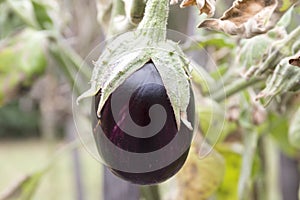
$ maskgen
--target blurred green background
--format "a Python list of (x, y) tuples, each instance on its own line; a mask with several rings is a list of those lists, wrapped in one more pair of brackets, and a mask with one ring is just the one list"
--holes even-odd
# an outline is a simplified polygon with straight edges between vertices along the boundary
[[(240, 39), (218, 32), (195, 29), (196, 25), (203, 19), (196, 8), (180, 9), (178, 5), (171, 6), (168, 28), (189, 35), (198, 45), (196, 47), (183, 43), (182, 47), (188, 55), (201, 63), (200, 51), (204, 48), (210, 55), (219, 68), (214, 70), (211, 63), (206, 64), (207, 81), (216, 94), (214, 98), (208, 94), (202, 79), (195, 76), (196, 87), (206, 96), (198, 102), (201, 133), (208, 141), (215, 140), (214, 135), (209, 135), (210, 125), (214, 128), (222, 128), (222, 134), (218, 141), (212, 154), (205, 159), (199, 159), (197, 146), (193, 149), (185, 168), (176, 177), (158, 187), (140, 187), (129, 184), (114, 177), (84, 149), (77, 137), (72, 114), (72, 92), (83, 91), (79, 83), (73, 88), (75, 77), (85, 58), (105, 38), (115, 34), (119, 24), (110, 19), (115, 4), (123, 5), (122, 0), (98, 0), (0, 0), (0, 200), (14, 199), (55, 200), (111, 200), (118, 199), (131, 200), (140, 199), (153, 200), (166, 199), (170, 200), (187, 199), (236, 200), (234, 199), (297, 200), (300, 176), (299, 172), (300, 155), (298, 142), (291, 143), (288, 138), (288, 132), (292, 119), (300, 116), (300, 112), (296, 113), (300, 106), (299, 93), (288, 93), (280, 96), (266, 109), (262, 108), (263, 101), (253, 103), (254, 95), (264, 88), (266, 82), (258, 81), (258, 85), (246, 87), (226, 100), (227, 106), (225, 111), (224, 102), (218, 91), (221, 86), (218, 74), (222, 75), (225, 85), (230, 89), (232, 83), (240, 80), (240, 74), (252, 66), (260, 62), (272, 44), (283, 39), (300, 24), (299, 7), (290, 10), (272, 32), (252, 39)], [(220, 16), (231, 5), (232, 1), (218, 1), (216, 15)], [(122, 23), (121, 32), (135, 28), (135, 24)], [(89, 80), (88, 72), (82, 72), (83, 80)], [(118, 194), (112, 198), (109, 194)], [(215, 121), (210, 121), (212, 114)], [(226, 118), (225, 125), (221, 119)], [(220, 109), (212, 111), (212, 107)]]

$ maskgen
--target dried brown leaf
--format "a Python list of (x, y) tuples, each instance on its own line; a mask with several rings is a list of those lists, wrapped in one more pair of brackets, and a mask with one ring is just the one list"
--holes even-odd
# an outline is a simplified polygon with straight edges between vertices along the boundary
[(238, 35), (242, 37), (249, 38), (254, 36), (260, 34), (264, 33), (273, 28), (276, 23), (288, 8), (291, 7), (296, 0), (236, 0), (233, 4), (231, 8), (226, 11), (221, 18), (217, 19), (208, 19), (203, 21), (198, 27), (201, 28), (206, 28), (214, 30), (222, 31), (229, 34), (234, 35)]
[(215, 5), (216, 1), (214, 0), (185, 0), (181, 3), (180, 7), (184, 7), (196, 5), (198, 8), (200, 12), (200, 14), (205, 13), (210, 17), (214, 15), (215, 11)]
[(300, 53), (299, 55), (294, 58), (293, 58), (289, 60), (289, 64), (299, 67), (300, 67)]

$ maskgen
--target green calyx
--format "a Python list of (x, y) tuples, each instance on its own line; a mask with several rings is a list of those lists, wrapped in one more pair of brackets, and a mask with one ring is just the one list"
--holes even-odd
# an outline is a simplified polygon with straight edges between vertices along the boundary
[(180, 128), (181, 121), (191, 128), (186, 118), (186, 110), (189, 103), (190, 95), (190, 76), (189, 63), (177, 43), (166, 39), (166, 29), (169, 5), (169, 0), (148, 0), (145, 11), (144, 17), (137, 29), (135, 31), (122, 34), (109, 43), (99, 58), (94, 64), (95, 66), (91, 80), (91, 88), (76, 99), (79, 101), (84, 98), (94, 96), (100, 91), (101, 95), (97, 113), (99, 117), (102, 109), (109, 96), (131, 75), (136, 71), (144, 66), (150, 59), (154, 64), (161, 77), (171, 103), (175, 116), (178, 129)]

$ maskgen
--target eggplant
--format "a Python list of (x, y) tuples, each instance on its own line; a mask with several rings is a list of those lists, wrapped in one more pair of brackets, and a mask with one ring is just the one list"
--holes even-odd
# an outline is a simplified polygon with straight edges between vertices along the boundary
[[(151, 60), (132, 74), (110, 95), (101, 110), (100, 116), (97, 114), (98, 106), (101, 96), (101, 90), (94, 96), (92, 106), (92, 124), (94, 137), (97, 145), (98, 151), (105, 164), (114, 174), (123, 179), (132, 183), (141, 185), (158, 184), (168, 179), (178, 172), (184, 164), (188, 155), (193, 135), (193, 130), (181, 121), (180, 128), (177, 127), (173, 108), (162, 80), (153, 62)], [(194, 96), (190, 86), (190, 100), (187, 109), (187, 118), (193, 128), (194, 127), (195, 113)]]

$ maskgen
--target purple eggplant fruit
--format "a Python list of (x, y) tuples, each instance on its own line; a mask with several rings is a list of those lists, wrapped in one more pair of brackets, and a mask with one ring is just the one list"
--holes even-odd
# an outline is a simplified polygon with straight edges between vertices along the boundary
[[(132, 183), (144, 185), (149, 184), (156, 184), (164, 181), (171, 177), (181, 169), (187, 157), (193, 135), (193, 130), (181, 122), (179, 131), (177, 126), (173, 109), (160, 75), (152, 61), (150, 61), (131, 75), (111, 94), (101, 110), (100, 116), (97, 116), (98, 105), (101, 97), (101, 89), (93, 99), (92, 112), (92, 123), (93, 131), (99, 153), (107, 167), (117, 176)], [(195, 109), (192, 89), (190, 89), (190, 100), (187, 109), (187, 119), (194, 128)]]

